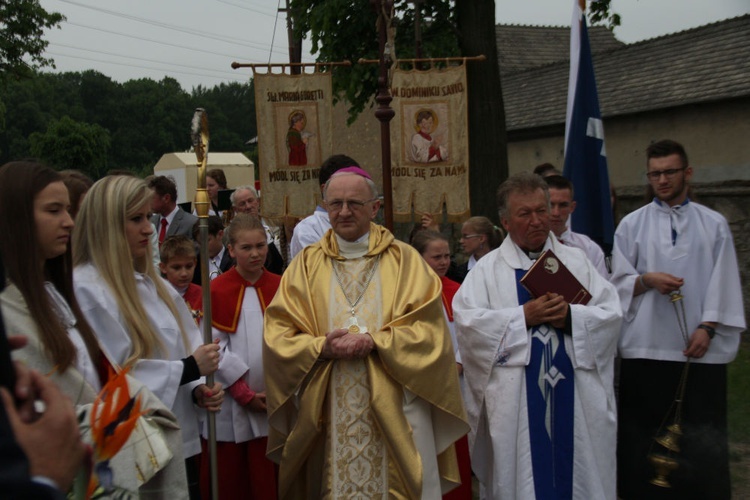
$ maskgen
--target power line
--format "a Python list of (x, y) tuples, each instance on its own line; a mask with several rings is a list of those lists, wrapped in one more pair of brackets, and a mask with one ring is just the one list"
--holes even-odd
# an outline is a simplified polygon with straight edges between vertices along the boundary
[[(144, 18), (85, 4), (71, 0), (60, 0), (62, 2), (103, 13), (113, 16), (167, 29), (192, 35), (232, 44), (253, 47), (259, 45), (253, 42), (237, 38), (218, 35), (194, 29), (151, 20)], [(263, 51), (267, 48), (263, 46)]]
[(138, 65), (123, 63), (114, 63), (114, 62), (97, 59), (58, 53), (48, 51), (49, 54), (60, 57), (65, 57), (113, 65), (137, 68), (155, 71), (165, 74), (178, 74), (211, 78), (224, 81), (230, 80), (242, 83), (248, 82), (246, 79), (228, 78), (190, 72), (174, 70), (164, 70), (164, 68), (155, 68), (147, 66)]
[[(237, 59), (243, 59), (247, 56), (241, 56), (225, 54), (215, 52), (202, 49), (188, 47), (181, 45), (161, 41), (153, 39), (105, 29), (69, 21), (65, 21), (65, 23), (73, 26), (85, 28), (110, 34), (114, 34), (125, 37), (173, 47), (198, 52), (234, 58)], [(266, 47), (259, 47), (255, 49), (265, 51)]]
[[(272, 34), (272, 46), (275, 39), (276, 30), (279, 16), (278, 16), (280, 4), (281, 0), (276, 0), (278, 1), (277, 5), (276, 14), (274, 22), (274, 28)], [(270, 51), (269, 52), (268, 64), (270, 64), (272, 55)]]
[(217, 0), (218, 2), (238, 8), (245, 10), (262, 14), (270, 17), (274, 17), (274, 14), (269, 13), (256, 9), (249, 7), (224, 0)]
[(130, 56), (104, 51), (86, 48), (78, 47), (61, 43), (51, 42), (50, 45), (62, 47), (94, 53), (107, 55), (140, 61), (152, 62), (154, 63), (175, 66), (191, 69), (202, 70), (206, 70), (223, 74), (235, 76), (237, 75), (227, 71), (213, 70), (206, 68), (187, 65), (151, 59)]

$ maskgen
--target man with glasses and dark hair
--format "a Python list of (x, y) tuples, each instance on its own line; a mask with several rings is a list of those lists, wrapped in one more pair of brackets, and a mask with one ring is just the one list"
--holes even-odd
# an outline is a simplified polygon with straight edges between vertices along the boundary
[[(648, 146), (646, 176), (655, 196), (652, 202), (622, 219), (615, 234), (612, 281), (618, 290), (625, 316), (618, 349), (622, 359), (619, 390), (618, 483), (621, 498), (729, 498), (731, 493), (728, 464), (727, 424), (727, 365), (736, 355), (745, 322), (738, 266), (731, 232), (723, 215), (689, 199), (689, 183), (693, 174), (683, 147), (675, 141), (663, 140)], [(675, 454), (654, 441), (654, 436), (665, 434), (667, 425), (681, 420), (677, 469), (668, 476), (672, 489), (656, 487), (649, 482), (656, 474), (647, 457), (652, 453)], [(687, 361), (690, 366), (683, 396), (677, 395)], [(675, 400), (682, 399), (679, 416), (675, 415)]]
[(468, 432), (460, 391), (451, 338), (443, 313), (441, 281), (415, 249), (395, 239), (389, 230), (372, 223), (381, 203), (369, 174), (356, 166), (338, 170), (325, 185), (324, 198), (332, 228), (316, 243), (304, 248), (285, 271), (277, 293), (265, 313), (263, 357), (269, 420), (268, 457), (279, 464), (280, 498), (438, 498), (460, 481), (453, 443)]

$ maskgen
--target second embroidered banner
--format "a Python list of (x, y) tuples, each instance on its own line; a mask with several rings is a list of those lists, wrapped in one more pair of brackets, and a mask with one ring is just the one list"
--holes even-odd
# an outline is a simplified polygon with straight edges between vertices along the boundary
[(439, 215), (445, 205), (449, 220), (462, 221), (469, 213), (469, 157), (468, 153), (467, 90), (465, 67), (462, 65), (427, 71), (394, 69), (391, 92), (393, 97), (392, 106), (397, 113), (391, 127), (392, 158), (393, 212), (395, 220), (408, 221), (412, 219), (412, 210)]

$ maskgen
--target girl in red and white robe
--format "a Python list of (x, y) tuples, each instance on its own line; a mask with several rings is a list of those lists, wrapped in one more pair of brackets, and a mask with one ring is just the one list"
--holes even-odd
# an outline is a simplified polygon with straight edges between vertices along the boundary
[[(281, 277), (265, 270), (263, 266), (268, 250), (266, 233), (259, 219), (248, 214), (238, 214), (232, 221), (226, 231), (229, 239), (228, 250), (236, 262), (235, 266), (211, 282), (213, 339), (219, 341), (221, 358), (215, 378), (225, 386), (231, 397), (226, 398), (221, 412), (216, 415), (219, 496), (223, 498), (242, 499), (276, 499), (277, 488), (275, 465), (265, 457), (268, 427), (262, 357), (263, 329), (263, 313), (276, 292)], [(202, 466), (202, 485), (204, 498), (209, 498), (208, 461), (204, 460)]]
[[(445, 318), (449, 328), (456, 358), (456, 364), (463, 390), (463, 369), (457, 343), (456, 332), (453, 317), (452, 300), (461, 285), (445, 276), (450, 264), (450, 250), (448, 241), (441, 233), (430, 230), (423, 230), (415, 234), (410, 244), (420, 253), (427, 263), (440, 278), (442, 283), (442, 294)], [(450, 500), (470, 500), (472, 495), (471, 468), (467, 437), (463, 436), (455, 445), (461, 480), (460, 486), (443, 495), (443, 499)]]

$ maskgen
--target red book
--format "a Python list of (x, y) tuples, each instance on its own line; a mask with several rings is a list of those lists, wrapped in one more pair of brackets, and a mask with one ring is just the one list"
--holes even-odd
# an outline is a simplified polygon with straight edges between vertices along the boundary
[(577, 279), (552, 251), (549, 249), (543, 252), (532, 266), (520, 280), (521, 284), (536, 298), (550, 292), (562, 295), (568, 304), (579, 304), (586, 305), (591, 299), (591, 294)]

